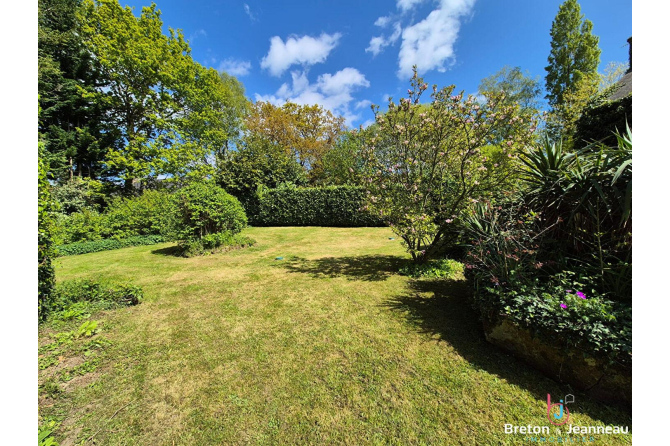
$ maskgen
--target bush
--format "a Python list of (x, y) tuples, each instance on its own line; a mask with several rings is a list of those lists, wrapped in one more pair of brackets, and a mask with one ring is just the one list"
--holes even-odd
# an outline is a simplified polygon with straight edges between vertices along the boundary
[(170, 218), (171, 214), (172, 198), (168, 191), (162, 190), (148, 190), (141, 195), (129, 198), (118, 197), (112, 200), (105, 214), (106, 220), (106, 230), (109, 235), (118, 238), (146, 235), (161, 235), (167, 238), (171, 230), (171, 223)]
[(344, 227), (385, 226), (382, 221), (368, 212), (361, 210), (365, 199), (365, 193), (362, 188), (351, 186), (334, 186), (307, 188), (300, 188), (293, 186), (285, 186), (275, 189), (260, 189), (256, 195), (254, 204), (245, 203), (249, 209), (250, 223), (257, 226), (319, 226)]
[(175, 196), (174, 207), (175, 236), (180, 241), (180, 245), (185, 252), (195, 253), (201, 250), (206, 250), (205, 246), (213, 246), (224, 242), (229, 237), (239, 233), (247, 225), (247, 218), (244, 209), (238, 200), (213, 183), (206, 182), (192, 184), (178, 191)]
[(67, 244), (85, 241), (93, 241), (111, 238), (121, 239), (137, 236), (160, 235), (167, 240), (170, 239), (173, 225), (171, 208), (173, 204), (172, 197), (167, 191), (155, 191), (149, 190), (138, 196), (129, 198), (119, 197), (112, 199), (105, 213), (99, 213), (93, 209), (84, 206), (80, 211), (69, 215), (59, 214), (56, 226), (55, 238), (59, 244)]
[(578, 147), (588, 144), (594, 141), (600, 141), (607, 145), (616, 145), (617, 141), (614, 132), (624, 132), (627, 126), (631, 124), (632, 120), (632, 95), (613, 101), (609, 101), (604, 97), (601, 94), (585, 107), (576, 125), (576, 131), (574, 139)]
[(40, 157), (38, 164), (38, 316), (41, 320), (46, 314), (46, 309), (51, 303), (55, 282), (55, 271), (52, 261), (56, 256), (52, 233), (53, 226), (52, 215), (53, 207), (51, 199), (47, 177), (47, 168)]
[(60, 212), (69, 215), (73, 213), (80, 212), (84, 209), (98, 210), (105, 205), (105, 186), (99, 181), (88, 178), (75, 177), (70, 180), (53, 187), (53, 197), (57, 204)]
[(625, 136), (617, 135), (617, 147), (589, 146), (574, 154), (564, 151), (562, 145), (549, 143), (526, 154), (522, 159), (525, 165), (523, 196), (495, 205), (481, 202), (464, 222), (464, 238), (470, 241), (466, 262), (467, 277), (473, 279), (475, 305), (490, 323), (506, 318), (554, 344), (578, 347), (590, 356), (630, 364), (632, 327), (631, 288), (632, 212), (631, 201), (632, 179), (632, 135), (629, 130)]
[(84, 208), (80, 211), (69, 215), (60, 214), (57, 216), (54, 234), (55, 240), (60, 244), (67, 244), (76, 242), (100, 240), (110, 235), (106, 222), (105, 215), (91, 209)]
[(442, 259), (438, 260), (430, 260), (427, 262), (422, 264), (412, 263), (400, 268), (399, 272), (404, 275), (415, 278), (426, 278), (449, 279), (457, 277), (463, 273), (463, 264), (457, 261), (450, 259)]
[(56, 316), (61, 313), (66, 312), (74, 307), (82, 307), (82, 304), (96, 304), (92, 306), (98, 309), (137, 305), (143, 298), (143, 292), (141, 288), (132, 285), (124, 284), (101, 282), (79, 279), (58, 283), (54, 291), (54, 297), (51, 301), (46, 309), (46, 313)]
[(150, 235), (148, 236), (141, 236), (131, 237), (124, 239), (108, 239), (93, 241), (78, 242), (59, 246), (57, 248), (58, 256), (66, 256), (118, 249), (133, 246), (152, 245), (166, 241), (161, 235)]
[(537, 278), (531, 282), (518, 282), (513, 279), (504, 286), (491, 283), (478, 289), (475, 295), (475, 306), (486, 319), (495, 321), (501, 317), (505, 317), (549, 343), (579, 348), (590, 356), (630, 365), (632, 358), (632, 309), (628, 305), (613, 301), (600, 294), (592, 279), (577, 277), (576, 273), (564, 271), (550, 277)]
[(242, 248), (251, 246), (255, 244), (255, 240), (249, 237), (243, 236), (239, 234), (233, 234), (229, 231), (205, 235), (201, 239), (197, 239), (184, 241), (180, 244), (182, 250), (182, 254), (186, 257), (190, 257), (220, 251)]

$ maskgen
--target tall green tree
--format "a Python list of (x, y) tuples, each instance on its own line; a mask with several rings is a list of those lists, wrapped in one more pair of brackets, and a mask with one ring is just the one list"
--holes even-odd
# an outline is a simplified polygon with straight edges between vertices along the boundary
[(530, 114), (536, 113), (539, 107), (539, 99), (541, 91), (539, 78), (533, 78), (523, 73), (520, 67), (515, 67), (505, 66), (496, 73), (481, 80), (480, 84), (478, 88), (479, 94), (492, 93), (498, 94), (503, 92), (505, 96), (505, 102), (509, 104), (514, 103), (519, 105), (522, 113), (526, 112)]
[(106, 164), (117, 171), (129, 192), (135, 179), (148, 183), (161, 176), (178, 181), (188, 177), (206, 178), (215, 172), (216, 155), (227, 143), (234, 132), (230, 125), (241, 120), (229, 119), (232, 98), (239, 101), (239, 94), (231, 94), (230, 83), (225, 81), (216, 70), (204, 68), (192, 59), (189, 46), (181, 31), (170, 29), (168, 35), (163, 34), (160, 13), (155, 4), (143, 8), (140, 17), (135, 16), (131, 7), (121, 7), (117, 0), (84, 0), (82, 33), (88, 50), (94, 57), (95, 66), (104, 80), (89, 97), (108, 108), (106, 127), (120, 132), (122, 144), (109, 148), (106, 154)]
[(566, 94), (578, 86), (583, 89), (585, 80), (590, 83), (589, 88), (596, 92), (598, 84), (597, 70), (600, 60), (601, 51), (598, 46), (599, 38), (592, 34), (593, 23), (584, 18), (577, 0), (566, 0), (559, 8), (558, 13), (553, 22), (550, 33), (551, 37), (551, 50), (548, 59), (549, 65), (544, 68), (547, 72), (546, 81), (547, 98), (550, 105), (555, 107), (564, 103)]
[(84, 92), (91, 92), (99, 81), (99, 74), (94, 70), (90, 53), (85, 49), (77, 13), (82, 0), (38, 0), (38, 86), (40, 113), (38, 127), (44, 146), (43, 156), (49, 167), (51, 176), (56, 180), (65, 180), (74, 176), (98, 178), (106, 175), (103, 163), (106, 147), (114, 145), (119, 134), (103, 127), (105, 108), (84, 96)]

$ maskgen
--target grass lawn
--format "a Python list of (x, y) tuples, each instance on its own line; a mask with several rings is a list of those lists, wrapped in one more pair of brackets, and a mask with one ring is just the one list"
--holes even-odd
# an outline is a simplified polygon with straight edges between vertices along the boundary
[[(457, 445), (530, 444), (520, 435), (505, 435), (503, 424), (546, 426), (546, 393), (556, 400), (568, 393), (576, 394), (576, 402), (569, 406), (573, 425), (631, 425), (631, 414), (595, 402), (565, 386), (560, 385), (485, 342), (476, 314), (470, 309), (465, 281), (413, 280), (395, 273), (407, 256), (388, 228), (249, 228), (242, 233), (258, 240), (255, 247), (189, 259), (171, 256), (170, 244), (136, 247), (58, 259), (57, 279), (104, 278), (131, 282), (144, 288), (145, 300), (139, 305), (92, 316), (100, 322), (101, 332), (84, 342), (99, 340), (104, 346), (93, 353), (97, 361), (84, 373), (67, 372), (86, 363), (82, 353), (58, 358), (58, 363), (41, 370), (40, 416), (60, 422), (56, 437), (62, 444), (149, 445), (273, 444), (436, 444)], [(595, 444), (630, 444), (632, 437), (596, 436)], [(39, 340), (43, 346), (55, 339), (54, 327), (42, 327)]]

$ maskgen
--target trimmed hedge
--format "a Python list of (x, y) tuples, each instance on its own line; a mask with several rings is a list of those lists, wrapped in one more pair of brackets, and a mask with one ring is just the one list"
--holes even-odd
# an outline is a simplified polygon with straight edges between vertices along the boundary
[(255, 197), (245, 203), (250, 224), (256, 226), (315, 226), (338, 227), (368, 227), (385, 226), (384, 222), (379, 218), (361, 209), (365, 201), (365, 193), (363, 188), (351, 186), (327, 186), (308, 188), (286, 187), (281, 188), (260, 190)]
[(93, 241), (77, 242), (59, 246), (57, 248), (58, 255), (63, 256), (76, 255), (102, 251), (118, 249), (132, 246), (151, 245), (166, 241), (162, 236), (154, 235), (138, 236), (121, 239), (108, 239)]

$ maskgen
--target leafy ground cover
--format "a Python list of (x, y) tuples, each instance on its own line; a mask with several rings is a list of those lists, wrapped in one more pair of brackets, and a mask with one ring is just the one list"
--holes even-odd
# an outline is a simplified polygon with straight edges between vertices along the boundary
[[(631, 425), (630, 413), (595, 402), (566, 386), (562, 386), (485, 342), (476, 313), (472, 309), (463, 277), (413, 279), (398, 273), (409, 258), (388, 228), (250, 228), (241, 233), (258, 241), (253, 247), (194, 258), (176, 257), (173, 244), (145, 246), (60, 258), (57, 262), (57, 280), (81, 278), (131, 282), (144, 290), (143, 304), (94, 315), (100, 332), (74, 339), (72, 346), (48, 357), (41, 372), (40, 415), (45, 423), (55, 421), (53, 436), (63, 444), (271, 444), (528, 444), (523, 435), (505, 435), (504, 424), (546, 426), (546, 395), (576, 394), (570, 412), (572, 425)], [(57, 333), (47, 324), (40, 329), (40, 348), (58, 341)], [(595, 444), (631, 444), (631, 436), (596, 436)], [(92, 365), (83, 366), (89, 356), (96, 358)]]

